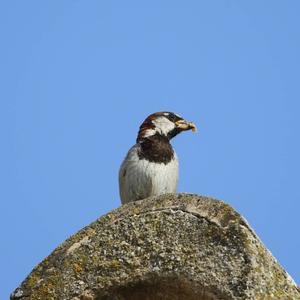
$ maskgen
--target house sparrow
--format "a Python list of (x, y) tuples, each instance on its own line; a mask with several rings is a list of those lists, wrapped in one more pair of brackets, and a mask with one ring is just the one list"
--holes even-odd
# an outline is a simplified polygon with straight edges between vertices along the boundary
[(119, 171), (119, 189), (122, 204), (146, 198), (150, 196), (176, 192), (178, 177), (178, 158), (170, 143), (171, 139), (181, 132), (189, 130), (196, 131), (196, 125), (185, 120), (176, 114), (171, 112), (158, 112), (148, 116), (140, 126), (137, 138), (136, 143), (129, 151), (122, 164)]

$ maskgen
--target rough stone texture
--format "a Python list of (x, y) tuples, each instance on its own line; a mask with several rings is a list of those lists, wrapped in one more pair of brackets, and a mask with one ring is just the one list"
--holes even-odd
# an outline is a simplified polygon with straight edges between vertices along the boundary
[(173, 300), (196, 299), (200, 300), (219, 299), (300, 299), (300, 293), (292, 279), (280, 266), (271, 254), (263, 245), (244, 219), (229, 206), (223, 202), (195, 195), (183, 194), (170, 194), (127, 204), (100, 218), (67, 240), (33, 270), (19, 288), (12, 294), (11, 299), (35, 299), (110, 300), (167, 299)]

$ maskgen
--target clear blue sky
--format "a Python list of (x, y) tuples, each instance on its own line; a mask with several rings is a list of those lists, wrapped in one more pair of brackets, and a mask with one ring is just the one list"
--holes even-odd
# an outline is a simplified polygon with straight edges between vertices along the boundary
[(181, 162), (179, 191), (208, 195), (224, 200), (238, 210), (249, 222), (269, 249), (296, 281), (300, 283), (299, 240), (300, 182), (300, 143), (299, 139), (300, 119), (300, 32), (300, 1), (100, 1), (11, 1), (0, 3), (0, 78), (1, 82), (0, 97), (1, 158), (0, 225), (1, 230), (0, 259), (0, 299), (7, 299), (10, 292), (22, 281), (32, 268), (68, 237), (97, 218), (120, 205), (117, 180), (118, 168), (127, 150), (135, 141), (138, 126), (147, 115), (156, 111), (167, 110), (176, 112), (198, 124), (198, 135), (188, 133), (178, 136), (173, 143)]

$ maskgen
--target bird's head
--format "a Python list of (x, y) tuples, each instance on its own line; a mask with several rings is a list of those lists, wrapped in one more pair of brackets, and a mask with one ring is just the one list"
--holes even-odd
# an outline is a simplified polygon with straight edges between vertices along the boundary
[(194, 133), (197, 129), (194, 123), (185, 120), (177, 114), (170, 112), (157, 112), (148, 116), (141, 125), (138, 133), (137, 142), (149, 137), (157, 135), (160, 136), (166, 136), (169, 140), (174, 137), (178, 134), (183, 131), (192, 130)]

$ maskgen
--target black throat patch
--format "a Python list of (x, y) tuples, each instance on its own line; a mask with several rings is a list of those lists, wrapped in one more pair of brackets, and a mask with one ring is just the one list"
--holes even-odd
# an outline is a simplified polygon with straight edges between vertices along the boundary
[(159, 135), (158, 134), (143, 139), (139, 142), (141, 146), (140, 150), (138, 153), (139, 158), (142, 159), (146, 159), (151, 162), (168, 164), (174, 157), (174, 151), (171, 144), (170, 143), (168, 137)]

